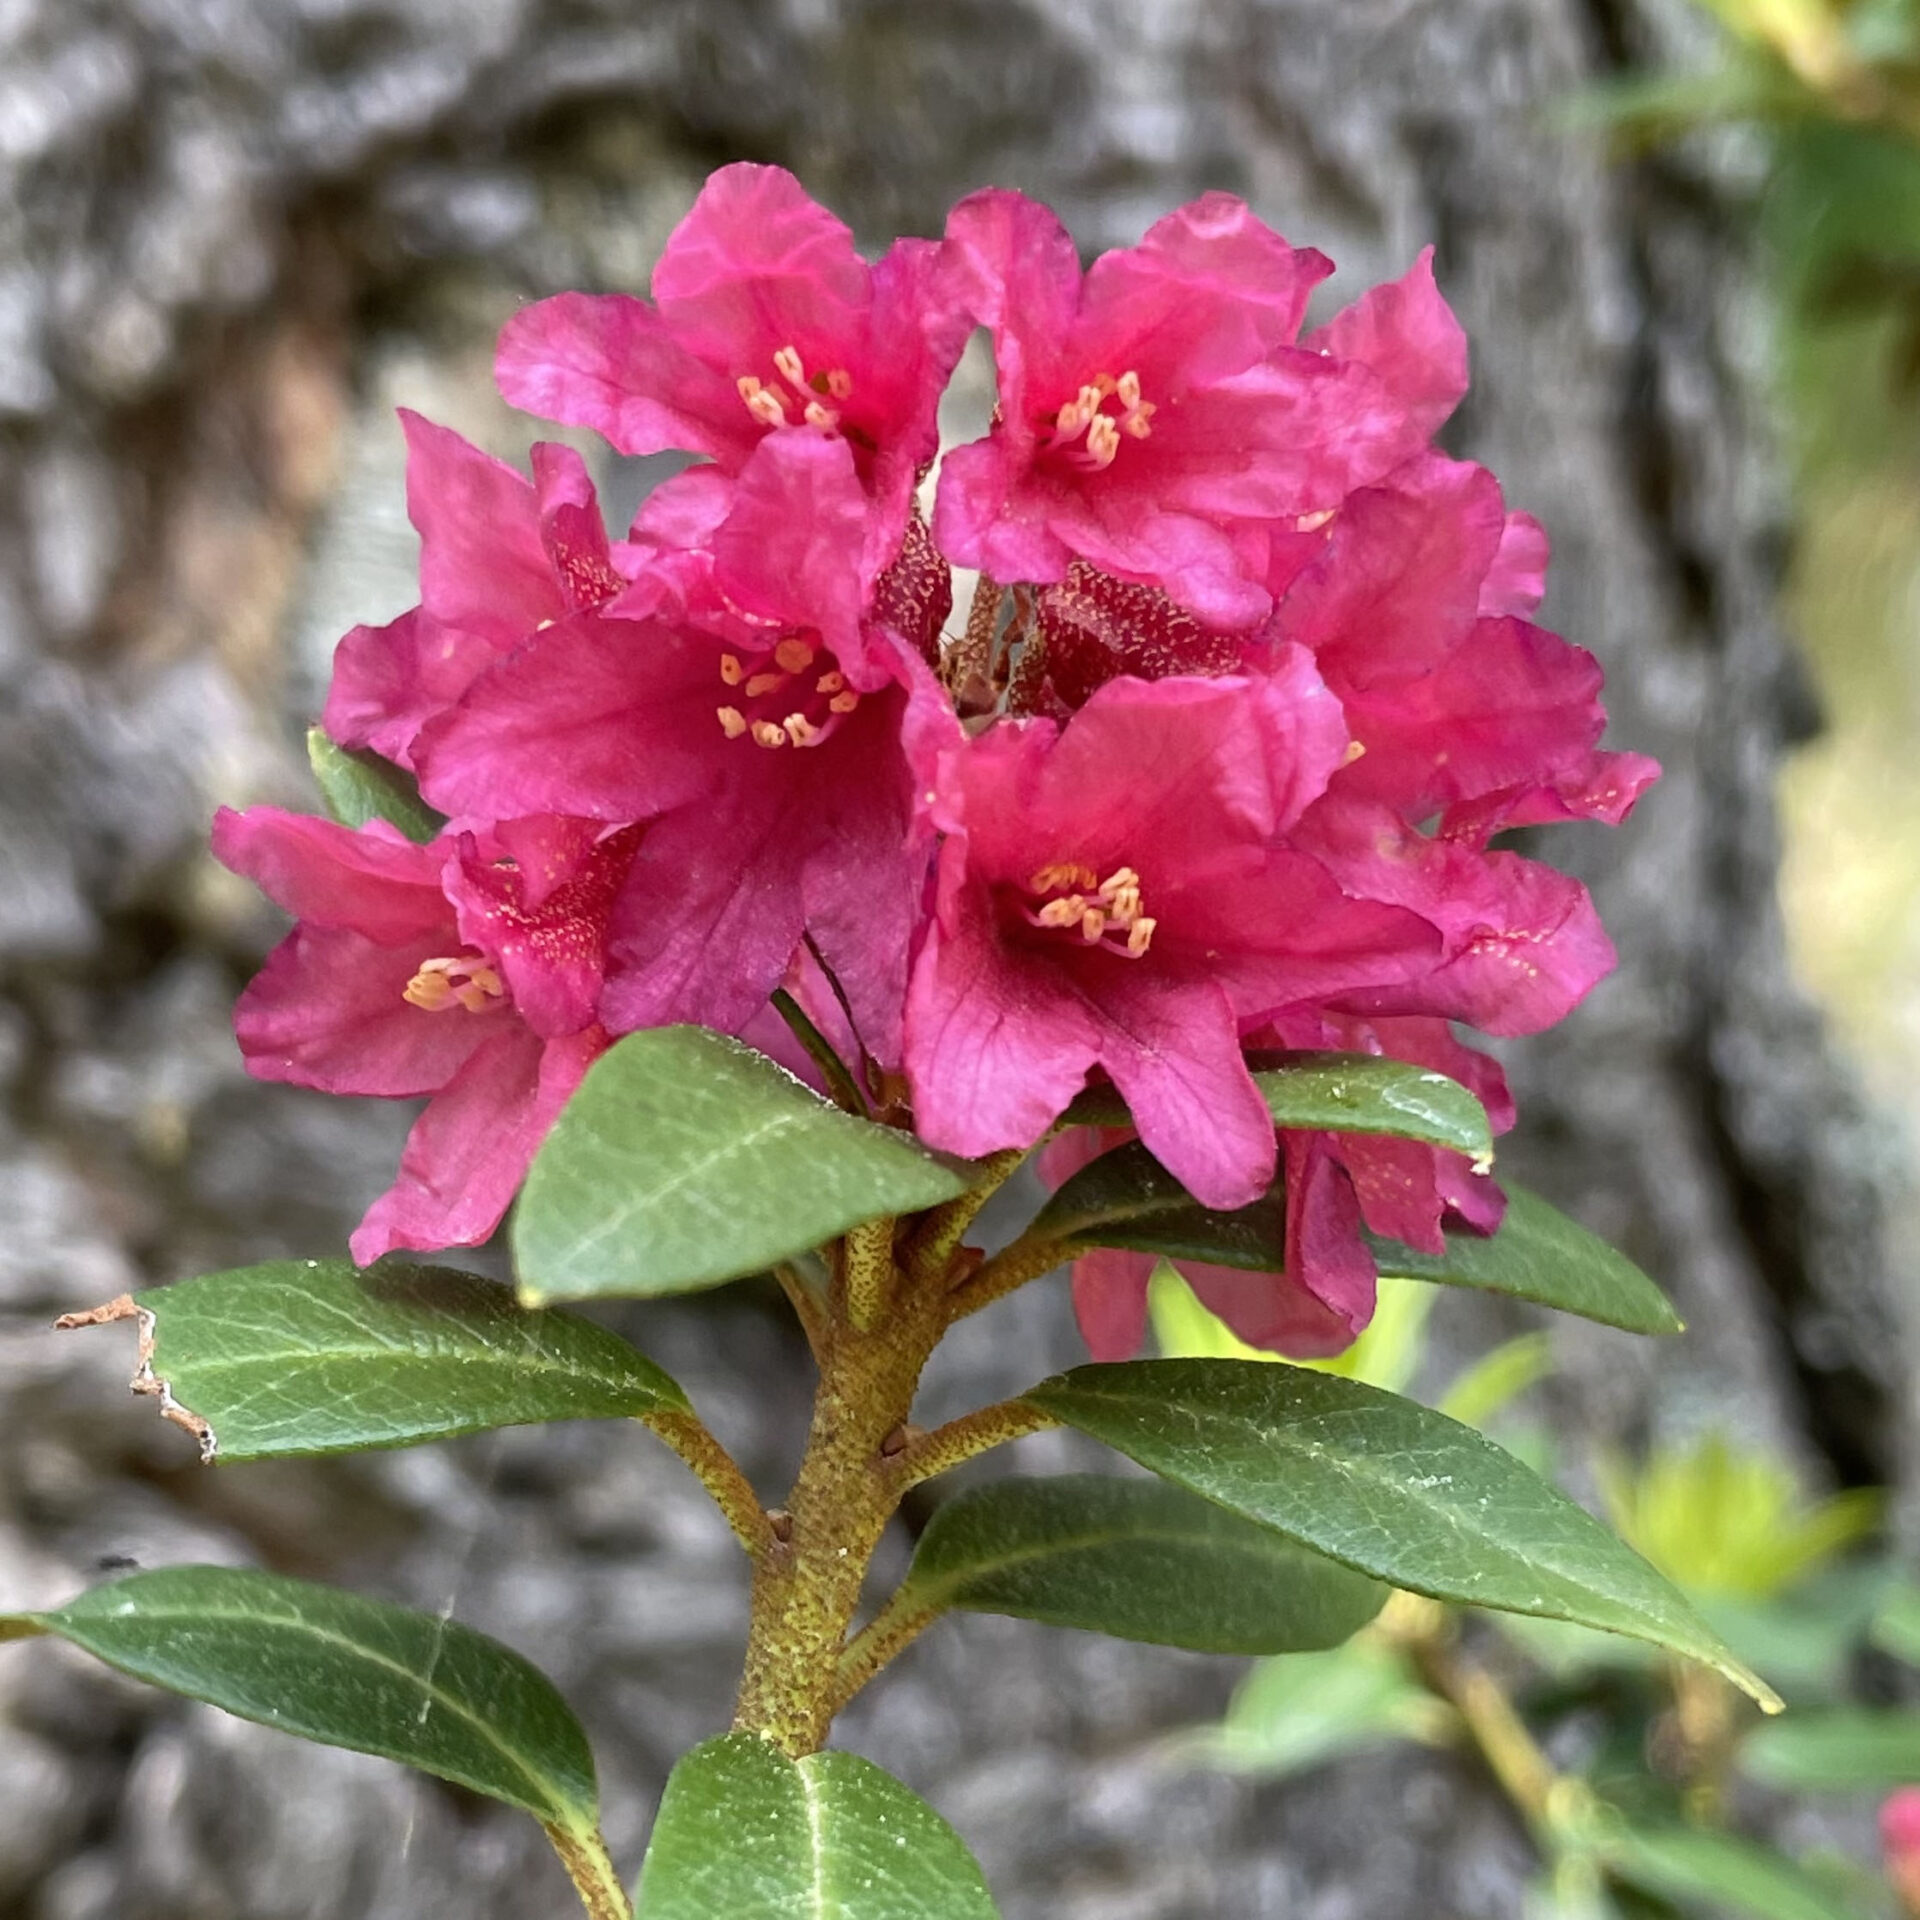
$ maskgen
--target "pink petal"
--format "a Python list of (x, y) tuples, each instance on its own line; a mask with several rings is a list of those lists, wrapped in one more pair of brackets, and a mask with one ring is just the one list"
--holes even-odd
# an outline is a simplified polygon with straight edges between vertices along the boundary
[(408, 445), (407, 490), (409, 516), (421, 536), (421, 605), (436, 621), (507, 647), (564, 609), (541, 539), (534, 490), (524, 476), (447, 429), (403, 408), (400, 414)]
[(1478, 610), (1483, 617), (1529, 616), (1536, 611), (1543, 597), (1551, 546), (1545, 528), (1532, 515), (1519, 510), (1507, 515), (1495, 561), (1483, 584)]
[(381, 944), (398, 945), (432, 935), (452, 935), (452, 913), (438, 883), (445, 850), (418, 846), (381, 821), (356, 831), (319, 818), (292, 814), (273, 807), (254, 807), (241, 814), (223, 807), (215, 816), (212, 837), (214, 855), (234, 871), (254, 881), (277, 904), (303, 922), (349, 929)]
[(488, 638), (434, 621), (423, 608), (415, 608), (383, 628), (355, 627), (338, 643), (321, 722), (326, 735), (343, 746), (369, 748), (402, 766), (412, 768), (412, 745), (426, 723), (454, 705), (478, 675), (500, 657), (500, 649)]
[(1397, 406), (1405, 410), (1423, 439), (1434, 433), (1453, 411), (1469, 386), (1466, 337), (1434, 282), (1432, 248), (1427, 248), (1400, 280), (1373, 287), (1305, 340), (1309, 349), (1363, 362), (1380, 375)]
[(735, 468), (759, 441), (762, 431), (747, 412), (733, 380), (690, 353), (648, 303), (628, 296), (562, 293), (521, 310), (504, 327), (495, 361), (498, 388), (510, 404), (541, 417), (593, 428), (623, 454), (647, 454), (678, 448), (705, 453)]
[(1291, 1133), (1283, 1136), (1287, 1186), (1286, 1277), (1319, 1302), (1356, 1337), (1370, 1321), (1375, 1307), (1376, 1266), (1360, 1235), (1361, 1218), (1356, 1196), (1328, 1135)]
[(505, 1005), (473, 1014), (457, 1006), (432, 1014), (405, 1001), (405, 989), (425, 959), (457, 956), (461, 945), (449, 923), (446, 940), (382, 946), (346, 929), (301, 924), (274, 950), (237, 1002), (234, 1029), (250, 1075), (259, 1079), (316, 1087), (337, 1094), (407, 1097), (433, 1092), (447, 1083), (476, 1049), (516, 1021)]
[(431, 1101), (409, 1134), (395, 1185), (374, 1204), (349, 1242), (354, 1260), (362, 1266), (398, 1249), (430, 1250), (479, 1244), (493, 1233), (554, 1120), (607, 1040), (598, 1029), (543, 1044), (518, 1025), (473, 1054), (462, 1071)]
[(539, 508), (541, 541), (553, 576), (559, 582), (567, 611), (598, 605), (620, 592), (627, 583), (612, 565), (608, 536), (592, 480), (579, 453), (563, 444), (536, 442), (531, 455)]
[(1095, 1248), (1073, 1260), (1071, 1274), (1072, 1302), (1079, 1326), (1093, 1361), (1129, 1360), (1140, 1350), (1146, 1333), (1149, 1283), (1156, 1263), (1151, 1255), (1115, 1248)]
[(1349, 1320), (1295, 1280), (1282, 1273), (1258, 1273), (1183, 1260), (1176, 1265), (1203, 1305), (1247, 1344), (1299, 1359), (1323, 1358), (1351, 1346), (1356, 1330)]

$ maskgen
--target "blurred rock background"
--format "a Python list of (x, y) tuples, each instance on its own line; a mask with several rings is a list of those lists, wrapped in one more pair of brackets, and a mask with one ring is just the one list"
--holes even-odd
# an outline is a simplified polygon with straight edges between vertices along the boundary
[[(1606, 661), (1617, 740), (1661, 756), (1669, 776), (1626, 830), (1553, 842), (1596, 886), (1624, 966), (1564, 1030), (1514, 1054), (1524, 1120), (1508, 1162), (1666, 1279), (1694, 1329), (1667, 1348), (1561, 1325), (1551, 1416), (1570, 1447), (1720, 1423), (1789, 1451), (1816, 1484), (1912, 1484), (1910, 1144), (1894, 1106), (1869, 1110), (1788, 971), (1777, 897), (1776, 771), (1820, 715), (1774, 617), (1788, 500), (1767, 409), (1768, 329), (1738, 203), (1752, 168), (1737, 140), (1614, 166), (1564, 109), (1586, 87), (1639, 63), (1694, 56), (1702, 29), (1667, 0), (473, 0), (0, 0), (0, 1602), (51, 1602), (124, 1561), (251, 1560), (455, 1611), (547, 1665), (587, 1717), (601, 1755), (616, 1855), (637, 1864), (651, 1803), (673, 1754), (725, 1721), (745, 1600), (730, 1543), (674, 1460), (635, 1433), (564, 1428), (310, 1468), (201, 1473), (184, 1438), (124, 1393), (132, 1356), (114, 1333), (52, 1337), (49, 1318), (132, 1286), (274, 1255), (331, 1253), (390, 1171), (407, 1115), (247, 1082), (226, 1028), (232, 998), (279, 927), (203, 850), (216, 803), (312, 804), (299, 743), (339, 632), (414, 598), (394, 404), (413, 404), (514, 458), (530, 434), (490, 394), (490, 341), (516, 303), (564, 286), (636, 288), (707, 168), (740, 155), (790, 164), (870, 241), (936, 227), (956, 193), (993, 181), (1048, 197), (1089, 248), (1127, 242), (1171, 203), (1218, 185), (1340, 261), (1339, 298), (1400, 269), (1427, 240), (1475, 347), (1476, 388), (1448, 444), (1488, 463), (1556, 538), (1551, 622)], [(1232, 1666), (976, 1620), (943, 1625), (845, 1722), (844, 1735), (928, 1795), (977, 1847), (1010, 1920), (1375, 1920), (1405, 1912), (1511, 1920), (1528, 1870), (1527, 1842), (1470, 1765), (1441, 1756), (1358, 1757), (1284, 1792), (1167, 1766), (1161, 1738), (1223, 1700)], [(45, 1649), (0, 1660), (0, 1914), (50, 1920), (484, 1920), (566, 1911), (569, 1894), (532, 1825), (424, 1780), (161, 1699)], [(622, 1321), (685, 1384), (770, 1490), (798, 1450), (805, 1355), (771, 1303), (739, 1292)], [(969, 1323), (929, 1393), (956, 1410), (1076, 1356), (1057, 1284)], [(1506, 1329), (1486, 1303), (1447, 1300), (1436, 1320), (1463, 1351)], [(619, 510), (653, 477), (633, 462), (602, 465)]]

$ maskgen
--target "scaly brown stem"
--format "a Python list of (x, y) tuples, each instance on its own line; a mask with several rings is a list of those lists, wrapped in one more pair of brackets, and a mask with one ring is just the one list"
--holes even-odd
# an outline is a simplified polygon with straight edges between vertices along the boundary
[(951, 1293), (948, 1303), (949, 1324), (979, 1311), (1000, 1298), (1057, 1267), (1072, 1257), (1072, 1246), (1059, 1240), (1022, 1235), (987, 1261)]
[(982, 1170), (979, 1182), (965, 1193), (928, 1214), (907, 1248), (904, 1264), (916, 1278), (930, 1278), (945, 1273), (959, 1247), (962, 1237), (987, 1203), (1025, 1159), (1028, 1149), (1009, 1149), (987, 1156), (976, 1164)]
[(893, 1243), (894, 1221), (890, 1218), (864, 1223), (849, 1230), (844, 1238), (843, 1273), (848, 1315), (855, 1329), (868, 1333), (879, 1325), (886, 1312), (895, 1276)]
[(758, 1561), (774, 1543), (770, 1519), (741, 1468), (709, 1429), (692, 1412), (666, 1410), (645, 1417), (644, 1423), (662, 1439), (700, 1479), (748, 1553)]
[(901, 1604), (901, 1595), (897, 1592), (864, 1628), (847, 1643), (837, 1665), (832, 1709), (836, 1715), (873, 1679), (941, 1615), (938, 1607), (922, 1608)]
[(1037, 1432), (1059, 1427), (1059, 1419), (1018, 1399), (987, 1406), (915, 1438), (893, 1458), (901, 1492), (999, 1446)]
[(633, 1920), (633, 1909), (598, 1831), (583, 1836), (556, 1825), (546, 1825), (544, 1830), (572, 1880), (590, 1920)]

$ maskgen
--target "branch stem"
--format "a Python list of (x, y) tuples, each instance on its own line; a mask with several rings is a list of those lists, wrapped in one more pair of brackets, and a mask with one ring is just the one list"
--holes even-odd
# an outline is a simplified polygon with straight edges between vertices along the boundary
[(865, 1627), (848, 1641), (837, 1663), (833, 1699), (836, 1714), (940, 1616), (941, 1609), (904, 1606), (897, 1591)]
[(931, 1279), (946, 1272), (968, 1227), (1027, 1156), (1028, 1149), (1008, 1149), (986, 1156), (976, 1163), (980, 1170), (979, 1182), (963, 1194), (929, 1213), (907, 1248), (906, 1265), (916, 1279)]
[(553, 1823), (543, 1828), (575, 1886), (590, 1920), (633, 1920), (633, 1910), (599, 1831), (579, 1835)]
[(914, 1439), (894, 1460), (902, 1492), (1000, 1446), (1034, 1433), (1059, 1427), (1058, 1418), (1016, 1398), (976, 1410)]
[(742, 1469), (712, 1432), (691, 1412), (665, 1410), (645, 1417), (644, 1423), (671, 1448), (700, 1479), (749, 1555), (759, 1560), (775, 1542), (770, 1519)]
[(948, 1323), (967, 1317), (1064, 1263), (1072, 1257), (1072, 1245), (1062, 1240), (1022, 1235), (989, 1259), (948, 1297)]
[(885, 1316), (895, 1277), (893, 1242), (895, 1223), (891, 1217), (866, 1222), (849, 1230), (844, 1239), (843, 1273), (848, 1314), (855, 1329), (871, 1333)]

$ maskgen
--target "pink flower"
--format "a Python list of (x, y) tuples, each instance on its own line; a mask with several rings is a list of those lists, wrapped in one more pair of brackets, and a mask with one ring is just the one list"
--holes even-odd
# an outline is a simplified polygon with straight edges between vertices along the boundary
[(739, 472), (768, 431), (809, 425), (844, 437), (877, 510), (869, 527), (863, 576), (871, 580), (891, 558), (906, 519), (916, 470), (938, 450), (936, 402), (967, 338), (968, 322), (936, 243), (902, 238), (872, 267), (856, 253), (850, 231), (781, 168), (741, 163), (714, 172), (670, 239), (654, 271), (651, 303), (625, 295), (560, 294), (521, 311), (503, 331), (496, 367), (501, 391), (511, 403), (536, 414), (594, 428), (624, 454), (680, 449), (708, 454), (728, 476)]
[(1000, 406), (989, 438), (946, 455), (936, 510), (935, 535), (948, 557), (1004, 581), (1057, 582), (1076, 557), (1117, 576), (1152, 583), (1218, 626), (1246, 625), (1267, 611), (1269, 590), (1233, 537), (1248, 528), (1248, 551), (1265, 557), (1268, 523), (1317, 516), (1421, 447), (1465, 384), (1459, 336), (1423, 260), (1406, 281), (1341, 316), (1304, 346), (1294, 344), (1310, 289), (1332, 269), (1319, 253), (1291, 248), (1230, 195), (1210, 194), (1162, 219), (1137, 247), (1104, 254), (1083, 277), (1070, 236), (1050, 211), (1012, 192), (989, 190), (960, 203), (949, 219), (948, 239), (972, 271), (978, 318), (994, 331)]
[(1600, 751), (1602, 674), (1591, 655), (1511, 614), (1537, 605), (1545, 568), (1545, 537), (1527, 515), (1506, 515), (1492, 474), (1429, 452), (1344, 501), (1323, 548), (1292, 580), (1267, 631), (1309, 647), (1365, 751), (1340, 778), (1340, 792), (1377, 799), (1415, 822), (1438, 814), (1440, 834), (1479, 845), (1503, 828), (1579, 817), (1618, 824), (1659, 771), (1644, 755)]
[[(803, 428), (770, 437), (744, 465), (725, 518), (643, 575), (620, 603), (549, 626), (486, 674), (421, 743), (422, 789), (435, 805), (461, 815), (552, 813), (651, 822), (613, 912), (603, 1018), (615, 1031), (685, 1020), (736, 1032), (759, 1012), (807, 936), (850, 996), (866, 1048), (885, 1061), (897, 1060), (907, 957), (929, 860), (929, 834), (917, 823), (904, 733), (911, 725), (958, 726), (921, 656), (927, 628), (945, 606), (946, 570), (915, 546), (868, 598), (858, 571), (869, 511), (844, 437)], [(880, 624), (878, 609), (910, 632)]]
[(907, 1007), (906, 1062), (918, 1131), (934, 1145), (969, 1155), (1034, 1143), (1097, 1066), (1112, 1076), (1151, 1151), (1206, 1205), (1237, 1208), (1266, 1189), (1276, 1164), (1273, 1126), (1241, 1056), (1240, 1027), (1279, 1007), (1406, 978), (1430, 958), (1433, 933), (1415, 917), (1343, 897), (1322, 868), (1281, 841), (1342, 760), (1347, 738), (1337, 709), (1301, 654), (1261, 679), (1114, 680), (1062, 728), (1047, 720), (1007, 722), (938, 754), (928, 770), (933, 816), (943, 832), (936, 907), (915, 966)]
[(408, 445), (408, 513), (421, 538), (421, 604), (383, 628), (356, 627), (340, 642), (321, 724), (340, 745), (368, 748), (410, 768), (414, 740), (427, 721), (453, 704), (482, 671), (543, 624), (607, 599), (627, 584), (614, 564), (590, 479), (578, 454), (566, 446), (540, 443), (533, 448), (534, 482), (444, 428), (402, 408), (399, 414)]
[(395, 1249), (476, 1244), (493, 1232), (546, 1131), (608, 1038), (594, 1018), (608, 909), (634, 848), (631, 829), (602, 836), (579, 821), (515, 821), (486, 845), (465, 832), (421, 848), (379, 822), (358, 831), (264, 807), (215, 817), (214, 851), (296, 917), (297, 924), (243, 994), (236, 1013), (236, 1035), (253, 1076), (340, 1093), (395, 1098), (433, 1096), (408, 1137), (396, 1184), (372, 1206), (350, 1244), (361, 1265)]
[[(1443, 1252), (1445, 1223), (1488, 1234), (1498, 1227), (1506, 1203), (1498, 1185), (1464, 1156), (1385, 1136), (1290, 1132), (1282, 1135), (1286, 1225), (1270, 1271), (1256, 1272), (1188, 1260), (1173, 1262), (1204, 1304), (1245, 1342), (1299, 1359), (1342, 1351), (1372, 1320), (1377, 1266), (1359, 1228), (1431, 1253)], [(1496, 1135), (1513, 1124), (1514, 1106), (1498, 1063), (1458, 1043), (1442, 1020), (1357, 1021), (1300, 1008), (1276, 1018), (1261, 1042), (1295, 1048), (1378, 1053), (1432, 1067), (1467, 1085), (1484, 1104)], [(1096, 1360), (1129, 1358), (1141, 1344), (1154, 1256), (1102, 1247), (1076, 1258), (1072, 1294), (1082, 1331)], [(1042, 1173), (1055, 1186), (1122, 1134), (1081, 1129), (1048, 1147)]]
[(1893, 1791), (1882, 1804), (1879, 1820), (1887, 1877), (1907, 1913), (1920, 1917), (1920, 1786), (1904, 1786)]

